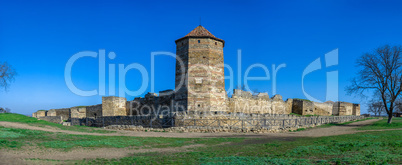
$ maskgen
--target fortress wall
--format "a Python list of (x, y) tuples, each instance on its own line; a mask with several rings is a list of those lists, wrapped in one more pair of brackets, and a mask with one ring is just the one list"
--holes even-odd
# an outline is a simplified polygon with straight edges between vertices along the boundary
[(37, 118), (36, 112), (34, 112), (33, 114), (32, 112), (32, 117)]
[(63, 108), (61, 109), (52, 109), (48, 111), (46, 116), (61, 116), (62, 118), (62, 120), (66, 120), (70, 118), (70, 109), (68, 108)]
[(86, 107), (72, 107), (71, 109), (70, 107), (71, 117), (72, 118), (83, 118), (87, 117), (86, 112)]
[(353, 104), (353, 110), (352, 115), (359, 116), (360, 116), (360, 104)]
[(332, 115), (333, 105), (334, 104), (327, 103), (323, 103), (313, 102), (314, 108), (314, 115), (325, 116), (330, 116)]
[(86, 116), (89, 117), (96, 117), (94, 118), (102, 116), (102, 104), (98, 104), (98, 105), (87, 106), (86, 109)]
[(128, 104), (128, 115), (145, 115), (162, 114), (166, 115), (172, 112), (176, 111), (174, 99), (175, 95), (174, 96), (173, 90), (165, 90), (167, 91), (163, 91), (159, 92), (159, 96), (155, 93), (149, 93), (145, 95), (145, 98), (139, 97), (135, 98), (133, 101), (129, 101)]
[(290, 114), (291, 110), (291, 107), (293, 100), (289, 98), (286, 102), (282, 100), (282, 96), (276, 95), (270, 99), (268, 93), (260, 93), (256, 95), (252, 95), (250, 92), (237, 89), (234, 90), (232, 97), (227, 99), (228, 101), (228, 106), (229, 112), (236, 113), (240, 112), (241, 113), (246, 113), (269, 114)]
[(107, 97), (102, 97), (102, 116), (125, 116), (127, 115), (126, 104), (126, 98), (120, 97), (111, 96)]
[(286, 102), (282, 100), (282, 96), (277, 94), (272, 97), (271, 112), (269, 113), (274, 114), (290, 114), (291, 112), (292, 107), (291, 106), (293, 101), (292, 99), (288, 99)]
[(292, 110), (292, 112), (297, 114), (304, 115), (314, 115), (314, 105), (312, 101), (306, 100), (297, 99), (293, 99)]
[(348, 115), (352, 115), (353, 113), (353, 105), (352, 103), (344, 102), (335, 102), (333, 105), (333, 115), (344, 116)]
[(40, 110), (36, 112), (36, 117), (39, 118), (37, 117), (42, 117), (47, 116), (47, 111), (43, 110)]
[(297, 114), (304, 115), (312, 115), (327, 116), (331, 116), (333, 112), (333, 105), (329, 103), (322, 103), (314, 102), (307, 100), (298, 99), (294, 99), (293, 101), (292, 112)]
[[(231, 120), (221, 119), (211, 119), (215, 122), (208, 122), (204, 119), (176, 119), (174, 127), (149, 127), (149, 125), (118, 125), (112, 124), (104, 127), (108, 129), (128, 130), (132, 131), (149, 132), (153, 131), (158, 132), (207, 132), (213, 133), (220, 132), (238, 132), (236, 133), (245, 132), (261, 133), (276, 132), (287, 132), (290, 130), (296, 130), (300, 128), (305, 128), (318, 126), (323, 124), (334, 123), (340, 123), (365, 118), (361, 116), (314, 116), (310, 117), (298, 117), (294, 119), (265, 119), (255, 120), (251, 123), (249, 120), (235, 119)], [(152, 122), (152, 125), (158, 125), (158, 123), (164, 123), (163, 119), (160, 118)]]
[(269, 98), (268, 94), (266, 93), (261, 93), (257, 96), (253, 96), (250, 92), (237, 89), (234, 89), (232, 97), (227, 99), (228, 101), (228, 106), (229, 112), (236, 113), (267, 113), (271, 112), (272, 101)]

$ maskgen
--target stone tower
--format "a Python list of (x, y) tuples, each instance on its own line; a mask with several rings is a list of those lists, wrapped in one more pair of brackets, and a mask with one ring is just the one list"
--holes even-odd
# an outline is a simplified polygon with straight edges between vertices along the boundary
[(223, 54), (224, 40), (217, 38), (202, 26), (200, 25), (185, 36), (175, 41), (176, 43), (176, 73), (175, 84), (176, 90), (175, 97), (176, 105), (182, 106), (182, 109), (189, 111), (226, 111), (226, 95), (224, 77), (224, 61)]

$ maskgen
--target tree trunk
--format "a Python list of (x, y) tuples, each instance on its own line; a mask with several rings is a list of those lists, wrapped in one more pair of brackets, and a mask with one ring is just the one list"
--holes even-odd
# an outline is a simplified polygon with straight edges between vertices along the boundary
[(389, 114), (388, 115), (388, 122), (386, 123), (390, 124), (392, 121), (392, 116), (393, 118), (392, 113), (391, 113)]

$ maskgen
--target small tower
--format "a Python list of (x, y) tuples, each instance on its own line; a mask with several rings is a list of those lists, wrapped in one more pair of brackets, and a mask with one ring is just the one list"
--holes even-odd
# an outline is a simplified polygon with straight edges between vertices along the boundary
[(200, 25), (185, 36), (175, 41), (176, 43), (176, 73), (175, 84), (176, 88), (175, 99), (176, 104), (180, 106), (185, 110), (190, 111), (226, 111), (226, 95), (224, 77), (224, 61), (223, 54), (224, 40), (218, 38), (211, 34), (210, 32)]

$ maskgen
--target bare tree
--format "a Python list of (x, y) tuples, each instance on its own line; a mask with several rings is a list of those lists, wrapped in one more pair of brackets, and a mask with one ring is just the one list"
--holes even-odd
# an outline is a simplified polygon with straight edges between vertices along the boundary
[(349, 94), (356, 93), (362, 95), (367, 91), (376, 91), (380, 93), (381, 100), (388, 115), (388, 123), (392, 123), (392, 114), (395, 106), (395, 102), (400, 94), (402, 90), (402, 63), (401, 54), (402, 46), (392, 46), (386, 45), (376, 49), (376, 50), (370, 53), (365, 53), (358, 59), (356, 63), (360, 68), (357, 76), (352, 80), (352, 84), (346, 88)]
[(0, 107), (0, 113), (9, 113), (12, 111), (8, 108), (4, 108)]
[(379, 101), (375, 102), (377, 101), (373, 101), (368, 105), (369, 109), (368, 107), (368, 112), (373, 113), (376, 117), (378, 113), (378, 116), (381, 116), (381, 113), (385, 111), (385, 109), (382, 102)]
[(402, 113), (402, 99), (400, 98), (396, 101), (395, 106), (395, 110), (393, 111), (397, 112)]
[(17, 74), (14, 68), (6, 62), (2, 63), (0, 61), (0, 88), (5, 88), (3, 89), (7, 90), (10, 84), (10, 83), (14, 81), (14, 76)]

